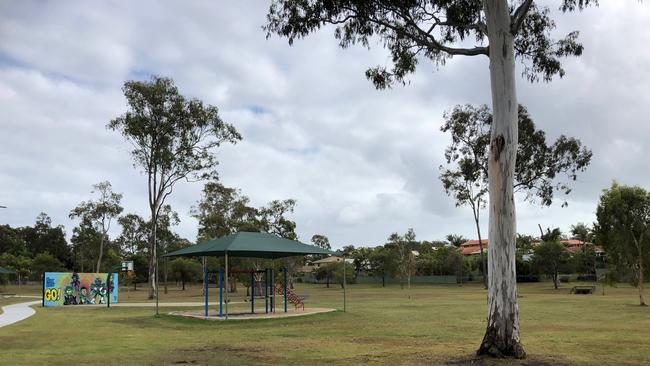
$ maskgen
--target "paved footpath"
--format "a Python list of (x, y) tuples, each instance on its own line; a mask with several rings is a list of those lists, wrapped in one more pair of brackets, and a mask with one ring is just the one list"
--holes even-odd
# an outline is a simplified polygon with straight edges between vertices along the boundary
[(27, 302), (9, 305), (2, 308), (3, 312), (0, 316), (0, 327), (7, 326), (25, 319), (35, 314), (35, 310), (30, 307), (33, 305), (40, 304), (42, 301), (31, 301)]

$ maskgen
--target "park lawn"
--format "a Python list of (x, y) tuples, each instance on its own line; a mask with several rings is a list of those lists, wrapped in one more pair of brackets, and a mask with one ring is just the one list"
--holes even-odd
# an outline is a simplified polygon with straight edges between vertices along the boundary
[[(167, 315), (155, 316), (153, 308), (126, 308), (74, 307), (37, 309), (36, 315), (20, 323), (0, 329), (0, 365), (31, 364), (66, 365), (72, 362), (87, 365), (142, 365), (177, 364), (244, 365), (248, 364), (341, 365), (363, 364), (378, 365), (443, 364), (462, 365), (467, 363), (509, 365), (526, 364), (629, 365), (650, 363), (650, 309), (637, 306), (636, 290), (627, 286), (607, 290), (607, 295), (568, 295), (569, 283), (556, 292), (550, 283), (520, 284), (521, 333), (529, 359), (523, 362), (515, 361), (474, 360), (473, 355), (483, 335), (486, 312), (486, 292), (479, 286), (418, 285), (409, 292), (397, 286), (384, 288), (370, 285), (350, 285), (348, 293), (348, 311), (285, 319), (222, 322), (180, 318)], [(310, 294), (307, 306), (342, 308), (340, 288), (298, 284), (297, 292)], [(166, 300), (161, 293), (161, 301), (200, 301), (200, 287), (195, 286), (185, 291), (170, 291)], [(142, 300), (136, 291), (134, 300)], [(164, 308), (163, 313), (176, 309)]]

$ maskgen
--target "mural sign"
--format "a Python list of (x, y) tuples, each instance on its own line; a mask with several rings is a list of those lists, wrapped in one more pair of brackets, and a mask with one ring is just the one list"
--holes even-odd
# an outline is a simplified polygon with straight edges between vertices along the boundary
[(108, 273), (47, 272), (44, 274), (43, 293), (43, 305), (46, 307), (52, 307), (66, 305), (104, 304), (108, 301), (108, 296), (111, 296), (110, 303), (117, 303), (118, 297), (118, 273), (111, 273), (111, 277), (108, 282)]

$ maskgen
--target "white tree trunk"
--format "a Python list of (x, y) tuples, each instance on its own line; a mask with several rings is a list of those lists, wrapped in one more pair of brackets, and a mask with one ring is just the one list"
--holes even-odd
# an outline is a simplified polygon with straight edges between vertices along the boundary
[(95, 272), (99, 274), (102, 260), (103, 253), (104, 239), (106, 234), (103, 230), (102, 235), (102, 237), (100, 241), (99, 255), (98, 258), (96, 270)]
[(154, 215), (152, 215), (152, 234), (150, 244), (149, 271), (148, 272), (149, 281), (148, 298), (152, 299), (157, 296), (157, 280), (156, 276), (157, 272), (156, 270), (157, 262), (157, 245), (156, 241), (157, 229), (157, 217)]
[(516, 222), (513, 185), (518, 135), (518, 104), (516, 94), (516, 82), (513, 37), (510, 27), (510, 12), (507, 0), (484, 0), (488, 31), (490, 62), (490, 74), (493, 110), (493, 121), (491, 131), (490, 156), (488, 166), (489, 186), (488, 281), (488, 317), (486, 333), (477, 353), (500, 357), (509, 357), (524, 358), (525, 354), (520, 342), (515, 261)]

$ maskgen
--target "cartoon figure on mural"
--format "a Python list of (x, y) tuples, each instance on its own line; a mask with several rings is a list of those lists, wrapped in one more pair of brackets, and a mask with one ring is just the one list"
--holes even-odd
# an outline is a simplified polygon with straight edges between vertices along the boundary
[(74, 288), (69, 285), (65, 287), (64, 292), (64, 305), (75, 305), (77, 304), (77, 300), (75, 296), (74, 295)]
[(104, 304), (106, 299), (106, 296), (107, 292), (105, 283), (102, 282), (100, 278), (96, 278), (94, 282), (91, 284), (90, 289), (91, 301), (94, 305), (96, 303), (96, 299), (99, 295), (99, 304)]
[(94, 304), (94, 299), (91, 303), (91, 301), (88, 297), (88, 291), (86, 287), (81, 287), (78, 293), (78, 298), (79, 296), (80, 302), (77, 304)]

